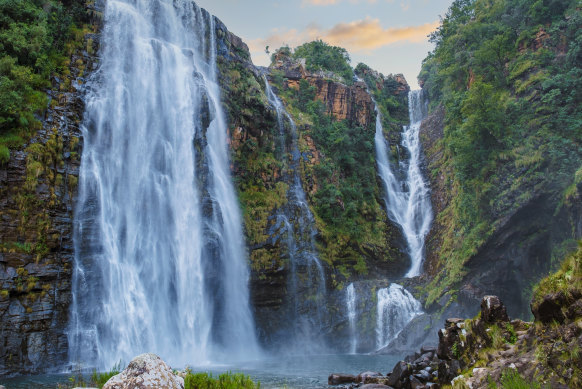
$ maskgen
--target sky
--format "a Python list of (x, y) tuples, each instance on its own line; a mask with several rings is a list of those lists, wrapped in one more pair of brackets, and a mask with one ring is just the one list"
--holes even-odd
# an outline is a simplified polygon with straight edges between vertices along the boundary
[(320, 39), (332, 45), (347, 48), (354, 68), (361, 61), (385, 75), (403, 73), (412, 89), (418, 89), (417, 77), (423, 60), (434, 47), (428, 41), (427, 35), (439, 26), (440, 16), (444, 16), (453, 0), (195, 0), (197, 4), (222, 20), (230, 31), (242, 38), (249, 47), (254, 65), (269, 66), (271, 56), (264, 51), (268, 45), (271, 53), (285, 44), (293, 48), (315, 39)]

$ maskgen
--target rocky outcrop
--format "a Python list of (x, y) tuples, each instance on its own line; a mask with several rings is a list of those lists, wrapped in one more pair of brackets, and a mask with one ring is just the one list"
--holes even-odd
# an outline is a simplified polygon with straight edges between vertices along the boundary
[(184, 389), (184, 378), (174, 374), (171, 368), (158, 356), (154, 354), (142, 354), (131, 361), (127, 367), (119, 374), (112, 377), (103, 387), (103, 389)]
[(355, 82), (351, 85), (347, 85), (340, 81), (333, 73), (319, 72), (312, 73), (306, 70), (304, 61), (297, 61), (287, 57), (281, 57), (270, 67), (271, 71), (282, 72), (286, 80), (285, 87), (298, 90), (300, 80), (306, 80), (311, 86), (315, 87), (316, 93), (316, 99), (322, 101), (326, 107), (327, 113), (332, 115), (337, 121), (346, 120), (351, 124), (357, 125), (366, 128), (375, 120), (374, 105), (371, 97), (364, 82)]
[[(77, 49), (69, 60), (68, 75), (52, 77), (52, 87), (48, 92), (50, 102), (42, 120), (42, 128), (20, 149), (12, 150), (8, 164), (0, 167), (0, 375), (23, 373), (29, 374), (58, 368), (66, 362), (68, 349), (66, 330), (71, 299), (71, 275), (73, 263), (73, 215), (82, 143), (80, 125), (84, 108), (82, 85), (96, 63), (95, 54), (98, 48), (98, 35), (91, 33), (82, 38)], [(100, 19), (94, 17), (93, 24), (96, 31)]]

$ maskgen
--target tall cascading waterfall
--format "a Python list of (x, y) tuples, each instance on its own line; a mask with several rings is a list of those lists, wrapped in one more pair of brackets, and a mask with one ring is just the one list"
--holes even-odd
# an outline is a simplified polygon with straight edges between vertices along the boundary
[[(402, 145), (410, 157), (405, 161), (401, 161), (394, 172), (389, 160), (388, 151), (381, 121), (381, 115), (377, 108), (376, 130), (375, 139), (377, 162), (380, 176), (385, 186), (385, 200), (389, 218), (401, 227), (407, 242), (408, 250), (411, 260), (411, 266), (405, 277), (414, 277), (420, 275), (424, 254), (424, 244), (426, 235), (429, 231), (433, 216), (430, 200), (430, 190), (422, 175), (421, 166), (421, 148), (419, 136), (420, 125), (426, 113), (426, 106), (422, 97), (422, 90), (408, 92), (410, 125), (404, 127), (402, 134)], [(400, 181), (398, 177), (403, 177)]]
[(389, 287), (378, 290), (377, 295), (377, 315), (376, 334), (377, 346), (379, 349), (386, 346), (389, 342), (396, 338), (398, 335), (411, 320), (422, 313), (422, 309), (421, 305), (408, 291), (398, 284), (391, 284)]
[[(405, 277), (414, 277), (420, 274), (424, 255), (424, 243), (433, 218), (429, 188), (422, 175), (421, 166), (421, 156), (419, 132), (421, 123), (426, 114), (426, 105), (423, 99), (422, 90), (408, 92), (410, 126), (404, 126), (402, 134), (402, 145), (408, 155), (408, 160), (399, 162), (394, 171), (390, 163), (387, 142), (384, 136), (381, 115), (377, 105), (375, 144), (379, 174), (385, 186), (385, 202), (389, 218), (400, 226), (407, 242), (408, 250), (411, 261), (411, 266)], [(398, 284), (393, 284), (388, 288), (380, 289), (377, 293), (377, 314), (376, 339), (378, 348), (386, 346), (391, 340), (395, 339), (405, 326), (416, 316), (423, 312), (421, 305), (411, 294)]]
[(356, 323), (357, 315), (356, 306), (357, 302), (357, 298), (355, 288), (353, 283), (350, 283), (346, 289), (346, 303), (350, 334), (350, 354), (355, 354), (357, 350), (357, 343), (358, 343)]
[(73, 298), (69, 336), (71, 363), (108, 369), (120, 360), (126, 362), (142, 352), (156, 352), (174, 366), (252, 358), (259, 354), (249, 302), (247, 261), (239, 206), (230, 175), (227, 142), (227, 129), (217, 82), (215, 20), (190, 0), (109, 0), (106, 4), (100, 67), (89, 85), (83, 132), (84, 139), (75, 230), (76, 259), (73, 277)]
[[(287, 204), (282, 207), (277, 214), (273, 230), (283, 231), (285, 235), (285, 242), (290, 270), (287, 285), (287, 294), (292, 300), (292, 334), (288, 334), (297, 350), (304, 352), (321, 351), (322, 346), (320, 336), (322, 324), (326, 315), (326, 290), (325, 271), (316, 251), (315, 240), (316, 231), (314, 217), (308, 205), (299, 174), (301, 156), (298, 147), (298, 135), (295, 123), (284, 107), (281, 101), (275, 94), (265, 76), (265, 87), (269, 103), (276, 110), (279, 132), (279, 145), (281, 152), (280, 157), (284, 164), (283, 178), (290, 184), (287, 193)], [(310, 300), (300, 301), (299, 296), (311, 296)], [(287, 128), (287, 122), (291, 137), (286, 136)]]

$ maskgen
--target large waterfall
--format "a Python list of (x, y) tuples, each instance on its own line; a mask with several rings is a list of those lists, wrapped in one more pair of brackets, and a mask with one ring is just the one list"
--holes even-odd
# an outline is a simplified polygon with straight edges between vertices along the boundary
[(141, 352), (155, 352), (174, 366), (255, 357), (258, 351), (253, 320), (249, 305), (247, 254), (245, 250), (240, 210), (230, 175), (227, 145), (227, 130), (216, 73), (216, 41), (213, 17), (189, 0), (107, 0), (106, 5), (100, 66), (89, 86), (83, 131), (84, 141), (76, 218), (74, 288), (69, 337), (71, 362), (107, 368), (121, 360), (126, 362)]
[(324, 269), (318, 255), (315, 244), (315, 237), (316, 233), (314, 217), (309, 207), (299, 174), (301, 156), (299, 150), (297, 129), (295, 123), (265, 78), (265, 87), (269, 103), (275, 109), (277, 116), (281, 154), (280, 158), (284, 163), (283, 177), (290, 184), (287, 193), (287, 204), (277, 212), (275, 230), (283, 231), (286, 237), (285, 244), (290, 270), (287, 285), (287, 297), (292, 300), (291, 329), (292, 333), (287, 334), (294, 346), (299, 347), (301, 352), (321, 351), (321, 347), (319, 334), (326, 310), (326, 286)]
[(421, 123), (426, 113), (426, 106), (422, 96), (422, 89), (408, 93), (410, 125), (404, 127), (402, 134), (402, 146), (408, 154), (408, 160), (402, 161), (396, 166), (392, 167), (389, 159), (388, 150), (381, 121), (381, 115), (377, 108), (376, 130), (375, 139), (377, 162), (380, 176), (385, 186), (386, 202), (389, 217), (401, 227), (407, 242), (408, 250), (411, 260), (411, 266), (405, 277), (413, 277), (420, 274), (424, 253), (424, 244), (426, 235), (429, 231), (433, 216), (432, 211), (429, 188), (422, 175), (421, 166), (421, 155), (419, 133)]

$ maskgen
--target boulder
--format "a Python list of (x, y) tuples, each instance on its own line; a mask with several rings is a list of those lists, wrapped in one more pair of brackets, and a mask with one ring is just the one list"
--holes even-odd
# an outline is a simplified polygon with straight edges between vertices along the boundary
[(359, 383), (359, 375), (357, 379), (357, 377), (353, 375), (347, 374), (335, 373), (333, 373), (329, 375), (328, 380), (328, 384), (331, 385), (338, 385), (348, 383), (353, 383), (358, 381)]
[(481, 302), (481, 319), (487, 323), (508, 322), (509, 318), (507, 314), (507, 311), (505, 306), (497, 296), (484, 296)]
[(382, 374), (378, 372), (367, 371), (362, 373), (360, 373), (357, 377), (357, 381), (355, 382), (366, 383), (377, 383), (379, 382), (373, 381), (374, 379), (385, 378)]
[(394, 367), (392, 372), (389, 377), (388, 382), (388, 386), (398, 386), (398, 383), (402, 381), (409, 376), (412, 371), (411, 366), (407, 363), (403, 361), (399, 361)]
[(142, 354), (132, 360), (124, 371), (108, 380), (102, 389), (184, 389), (184, 379), (174, 374), (171, 369), (161, 358), (154, 354)]
[(535, 318), (543, 323), (550, 323), (555, 320), (559, 323), (563, 323), (565, 319), (565, 316), (561, 308), (568, 305), (567, 296), (562, 292), (557, 293), (545, 295), (542, 299), (542, 301), (536, 304), (532, 304), (531, 310)]
[(394, 389), (390, 386), (380, 384), (366, 384), (359, 387), (361, 389)]

